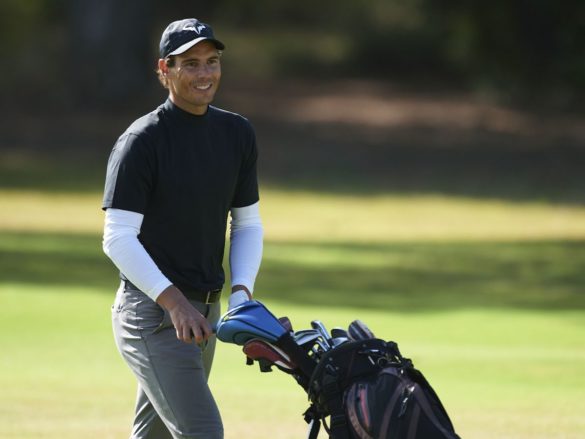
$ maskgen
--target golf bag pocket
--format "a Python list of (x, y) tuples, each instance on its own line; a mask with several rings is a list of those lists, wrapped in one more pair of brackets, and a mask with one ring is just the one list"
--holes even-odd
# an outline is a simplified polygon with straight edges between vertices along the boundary
[(344, 393), (344, 406), (349, 426), (353, 437), (362, 439), (379, 438), (439, 439), (458, 439), (448, 416), (433, 390), (420, 373), (414, 369), (391, 367), (387, 367), (372, 377), (364, 378), (352, 384)]

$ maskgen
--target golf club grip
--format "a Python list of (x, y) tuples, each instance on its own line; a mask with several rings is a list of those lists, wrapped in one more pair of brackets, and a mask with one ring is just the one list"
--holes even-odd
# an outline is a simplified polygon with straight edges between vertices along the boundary
[(308, 355), (294, 340), (290, 333), (286, 333), (275, 342), (275, 345), (283, 350), (307, 377), (311, 377), (314, 369), (315, 365)]

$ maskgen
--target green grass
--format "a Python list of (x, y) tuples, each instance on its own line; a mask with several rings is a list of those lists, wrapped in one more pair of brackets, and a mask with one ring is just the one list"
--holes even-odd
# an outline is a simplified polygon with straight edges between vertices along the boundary
[[(585, 342), (585, 255), (584, 208), (435, 197), (355, 197), (264, 190), (263, 217), (267, 231), (264, 260), (255, 293), (278, 315), (288, 315), (297, 329), (306, 328), (312, 319), (322, 319), (328, 327), (342, 326), (359, 317), (381, 337), (397, 341), (406, 356), (411, 357), (435, 387), (463, 438), (510, 438), (519, 439), (580, 438), (585, 430)], [(116, 351), (111, 334), (109, 311), (116, 285), (116, 272), (101, 252), (99, 194), (91, 193), (0, 190), (0, 347), (0, 438), (127, 438), (133, 407), (135, 381)], [(279, 372), (261, 374), (256, 368), (247, 367), (239, 347), (221, 344), (210, 382), (222, 410), (227, 438), (297, 438), (306, 435), (301, 415), (306, 407), (306, 396), (291, 378)]]
[[(319, 305), (301, 306), (270, 300), (266, 303), (278, 315), (288, 314), (297, 327), (307, 327), (311, 318), (320, 318), (329, 326), (344, 325), (359, 315), (377, 334), (399, 341), (403, 353), (411, 357), (437, 390), (463, 437), (486, 438), (578, 438), (584, 426), (582, 415), (585, 405), (583, 401), (585, 354), (582, 341), (585, 334), (583, 311), (468, 310), (426, 311), (413, 314), (382, 310), (326, 309)], [(4, 352), (0, 366), (0, 385), (3, 390), (0, 400), (0, 438), (28, 438), (125, 437), (132, 409), (135, 382), (114, 349), (109, 322), (110, 295), (99, 289), (63, 287), (40, 288), (36, 285), (6, 284), (0, 290), (3, 310), (1, 343)], [(240, 348), (221, 344), (210, 381), (222, 410), (228, 437), (266, 437), (299, 438), (305, 433), (301, 416), (306, 404), (304, 394), (291, 378), (280, 373), (262, 374), (254, 367), (246, 367)]]

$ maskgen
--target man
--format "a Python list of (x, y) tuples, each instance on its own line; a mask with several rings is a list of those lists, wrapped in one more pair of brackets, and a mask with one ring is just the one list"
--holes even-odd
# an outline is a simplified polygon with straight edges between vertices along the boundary
[(117, 141), (109, 158), (103, 204), (106, 211), (103, 246), (105, 252), (120, 270), (122, 280), (113, 308), (113, 328), (118, 349), (138, 379), (138, 392), (132, 439), (155, 438), (223, 438), (223, 428), (218, 409), (207, 384), (215, 347), (212, 329), (220, 314), (219, 297), (224, 281), (222, 264), (228, 215), (231, 214), (230, 247), (231, 291), (228, 309), (251, 299), (255, 280), (261, 261), (263, 231), (258, 208), (257, 157), (254, 130), (244, 117), (210, 106), (218, 87), (221, 75), (221, 53), (225, 45), (215, 38), (211, 27), (194, 18), (172, 22), (162, 34), (158, 67), (159, 79), (169, 94), (166, 102), (150, 113), (136, 120)]

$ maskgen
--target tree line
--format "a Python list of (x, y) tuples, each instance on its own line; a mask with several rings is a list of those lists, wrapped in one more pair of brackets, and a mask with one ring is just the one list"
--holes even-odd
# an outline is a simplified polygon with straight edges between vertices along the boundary
[[(339, 77), (359, 76), (488, 90), (500, 97), (519, 102), (549, 102), (563, 106), (578, 106), (585, 89), (585, 2), (577, 0), (494, 0), (490, 2), (449, 0), (322, 0), (318, 2), (305, 0), (218, 0), (212, 1), (154, 0), (5, 0), (0, 5), (0, 46), (9, 68), (2, 85), (5, 93), (15, 92), (14, 84), (28, 82), (29, 88), (19, 92), (34, 94), (41, 88), (49, 97), (100, 101), (134, 98), (155, 82), (145, 72), (152, 71), (160, 32), (168, 22), (181, 17), (195, 16), (214, 25), (218, 33), (226, 34), (239, 54), (231, 60), (240, 71), (251, 75)], [(263, 71), (254, 71), (254, 57), (264, 59)]]

